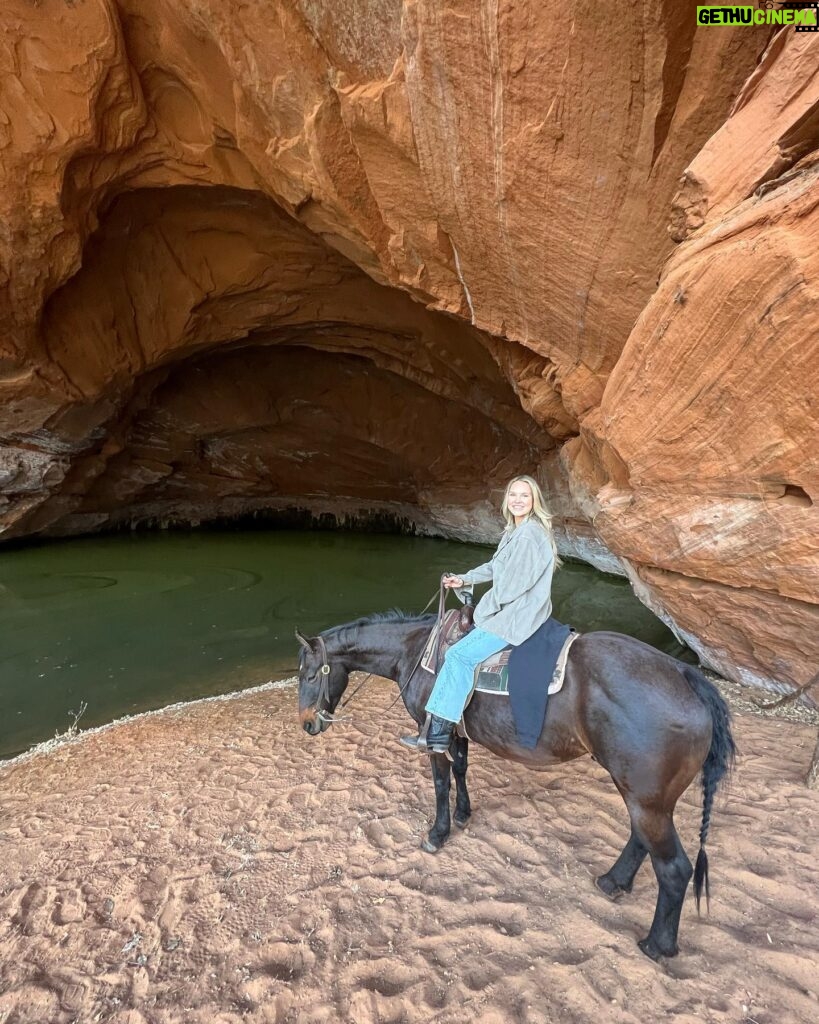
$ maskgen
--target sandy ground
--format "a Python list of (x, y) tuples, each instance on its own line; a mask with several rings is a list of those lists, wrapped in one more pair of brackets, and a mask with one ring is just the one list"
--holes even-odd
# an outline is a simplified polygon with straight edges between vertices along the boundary
[[(433, 858), (418, 849), (434, 805), (426, 761), (400, 748), (396, 738), (410, 723), (400, 706), (384, 715), (395, 689), (377, 682), (356, 699), (355, 719), (312, 739), (297, 728), (294, 689), (274, 690), (174, 710), (115, 726), (56, 750), (0, 769), (0, 1024), (188, 1024), (316, 1022), (633, 1022), (803, 1024), (819, 1019), (819, 941), (816, 872), (819, 795), (801, 785), (815, 742), (815, 726), (747, 715), (736, 717), (735, 729), (743, 754), (730, 791), (719, 798), (709, 841), (713, 898), (710, 919), (698, 921), (691, 896), (683, 913), (680, 957), (662, 966), (647, 961), (634, 942), (648, 930), (657, 889), (649, 866), (643, 867), (630, 898), (612, 905), (594, 888), (593, 877), (610, 867), (626, 837), (625, 808), (604, 771), (587, 759), (538, 775), (474, 749), (470, 777), (474, 812), (471, 824)], [(678, 827), (690, 854), (694, 852), (701, 806), (696, 783), (678, 810)]]

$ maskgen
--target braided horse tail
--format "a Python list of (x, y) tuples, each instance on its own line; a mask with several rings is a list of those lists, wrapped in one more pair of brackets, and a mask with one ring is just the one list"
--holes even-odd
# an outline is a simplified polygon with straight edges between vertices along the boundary
[(694, 891), (698, 914), (700, 910), (701, 897), (704, 889), (707, 904), (710, 910), (710, 897), (707, 853), (705, 849), (714, 797), (720, 784), (730, 772), (736, 756), (736, 746), (732, 735), (729, 709), (717, 688), (698, 671), (690, 666), (684, 666), (683, 674), (697, 696), (708, 707), (712, 722), (712, 735), (711, 744), (702, 767), (703, 813), (700, 834), (700, 846), (694, 870)]

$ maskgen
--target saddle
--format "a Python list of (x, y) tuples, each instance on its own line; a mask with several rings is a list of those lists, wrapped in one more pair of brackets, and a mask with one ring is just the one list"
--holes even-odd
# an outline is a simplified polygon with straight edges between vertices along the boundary
[[(432, 631), (421, 660), (422, 668), (435, 675), (440, 671), (446, 651), (474, 628), (473, 617), (474, 609), (473, 605), (465, 605), (461, 608), (444, 611)], [(481, 692), (509, 696), (509, 660), (514, 649), (511, 644), (491, 655), (477, 666), (475, 672), (475, 689)], [(553, 674), (548, 687), (548, 694), (552, 695), (562, 689), (570, 648), (580, 634), (573, 631), (567, 637), (557, 657)]]
[(422, 657), (421, 666), (427, 671), (437, 675), (443, 663), (444, 656), (449, 648), (474, 629), (473, 615), (474, 609), (473, 605), (465, 605), (460, 609), (453, 609), (443, 612), (431, 633)]

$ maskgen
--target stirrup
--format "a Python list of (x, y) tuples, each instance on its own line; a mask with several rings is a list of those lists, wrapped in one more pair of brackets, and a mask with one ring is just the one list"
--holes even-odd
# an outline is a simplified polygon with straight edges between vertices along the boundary
[(428, 753), (427, 744), (427, 737), (431, 722), (431, 715), (427, 713), (425, 720), (421, 727), (417, 736), (403, 736), (398, 739), (400, 743), (410, 749), (423, 753)]
[(449, 754), (456, 724), (428, 713), (417, 737), (406, 736), (400, 738), (401, 744), (418, 752), (430, 754)]

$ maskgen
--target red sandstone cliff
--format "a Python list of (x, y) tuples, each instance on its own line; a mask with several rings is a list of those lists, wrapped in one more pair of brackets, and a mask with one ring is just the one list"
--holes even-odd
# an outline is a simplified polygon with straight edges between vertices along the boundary
[(82, 531), (144, 518), (208, 516), (281, 506), (392, 511), (431, 531), (489, 534), (486, 491), (520, 468), (540, 471), (563, 518), (567, 546), (600, 562), (617, 556), (642, 597), (727, 675), (784, 683), (806, 681), (819, 658), (816, 269), (818, 216), (814, 169), (819, 147), (819, 42), (789, 28), (769, 42), (767, 29), (695, 29), (692, 7), (677, 0), (661, 3), (573, 4), (558, 16), (553, 6), (498, 0), (312, 0), (234, 4), (218, 0), (7, 0), (0, 17), (0, 521), (5, 537)]

